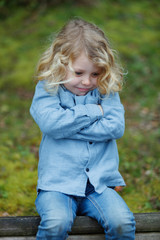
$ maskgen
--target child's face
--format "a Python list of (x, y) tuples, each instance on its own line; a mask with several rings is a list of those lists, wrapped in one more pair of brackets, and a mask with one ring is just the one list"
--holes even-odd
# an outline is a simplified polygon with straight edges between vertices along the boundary
[(64, 85), (68, 90), (76, 95), (81, 96), (85, 95), (90, 91), (96, 88), (98, 83), (97, 82), (99, 81), (97, 81), (101, 71), (101, 69), (95, 65), (91, 61), (86, 55), (83, 51), (80, 56), (73, 62), (72, 67), (74, 71), (75, 72), (70, 71), (68, 67), (67, 74), (67, 79), (71, 78), (72, 80), (69, 82), (64, 84)]

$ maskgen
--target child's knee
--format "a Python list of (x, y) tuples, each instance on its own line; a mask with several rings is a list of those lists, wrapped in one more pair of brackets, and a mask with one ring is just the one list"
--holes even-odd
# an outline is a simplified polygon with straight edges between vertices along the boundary
[(134, 219), (129, 218), (131, 219), (122, 219), (118, 222), (117, 223), (115, 226), (115, 228), (117, 235), (122, 236), (126, 236), (127, 234), (134, 233), (135, 231), (135, 223)]
[(59, 215), (55, 216), (53, 212), (52, 214), (51, 211), (49, 214), (45, 213), (42, 217), (41, 222), (38, 230), (45, 231), (46, 236), (62, 237), (67, 236), (67, 232), (71, 231), (71, 228), (72, 222), (65, 213), (60, 213)]
[(127, 214), (122, 215), (124, 216), (118, 216), (117, 214), (117, 217), (113, 218), (110, 222), (107, 227), (107, 234), (114, 236), (118, 239), (131, 239), (129, 240), (135, 239), (135, 222), (133, 214), (130, 212)]

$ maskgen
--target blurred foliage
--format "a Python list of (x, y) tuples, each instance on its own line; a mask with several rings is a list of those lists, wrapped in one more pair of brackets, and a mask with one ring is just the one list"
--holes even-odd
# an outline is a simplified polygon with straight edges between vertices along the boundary
[(121, 94), (121, 98), (126, 110), (126, 129), (124, 137), (118, 141), (120, 157), (120, 170), (128, 186), (123, 190), (122, 195), (132, 211), (139, 212), (160, 211), (160, 156), (159, 152), (160, 134), (159, 122), (160, 118), (159, 113), (160, 109), (159, 76), (159, 22), (160, 6), (157, 0), (150, 1), (144, 0), (140, 1), (122, 0), (108, 0), (94, 1), (88, 0), (73, 1), (61, 0), (57, 1), (39, 0), (20, 0), (10, 1), (0, 0), (0, 32), (1, 36), (0, 43), (0, 71), (1, 75), (0, 88), (1, 91), (0, 98), (1, 105), (0, 110), (1, 121), (0, 119), (0, 139), (1, 143), (0, 148), (0, 215), (23, 215), (36, 214), (34, 203), (36, 196), (36, 190), (38, 155), (38, 149), (41, 138), (41, 134), (38, 128), (29, 115), (29, 109), (31, 102), (35, 85), (34, 80), (34, 75), (36, 64), (41, 54), (50, 44), (55, 35), (67, 20), (75, 16), (79, 16), (87, 20), (95, 23), (105, 31), (111, 42), (113, 48), (119, 51), (121, 61), (126, 72), (124, 88)]
[(20, 8), (24, 7), (29, 11), (33, 11), (37, 9), (42, 9), (43, 7), (43, 10), (46, 9), (64, 5), (67, 7), (75, 5), (78, 6), (76, 5), (89, 6), (93, 6), (98, 0), (93, 1), (91, 0), (52, 0), (53, 1), (47, 0), (12, 0), (14, 1), (6, 0), (1, 0), (0, 3), (0, 18), (3, 19), (9, 16), (11, 12), (12, 12), (18, 9), (16, 8)]

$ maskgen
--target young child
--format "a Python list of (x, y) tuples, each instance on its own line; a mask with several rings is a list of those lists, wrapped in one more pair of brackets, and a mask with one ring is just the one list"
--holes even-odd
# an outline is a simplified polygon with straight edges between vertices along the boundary
[(122, 73), (121, 69), (115, 61), (113, 51), (110, 47), (108, 40), (101, 29), (96, 26), (81, 19), (73, 19), (66, 24), (59, 33), (48, 50), (43, 55), (39, 63), (37, 74), (39, 80), (30, 110), (31, 114), (43, 133), (42, 139), (39, 151), (38, 182), (37, 190), (38, 194), (36, 201), (36, 207), (41, 219), (37, 234), (37, 240), (47, 240), (51, 239), (60, 240), (67, 239), (68, 233), (71, 229), (76, 215), (85, 215), (96, 219), (104, 229), (106, 239), (126, 239), (130, 240), (135, 239), (135, 223), (133, 215), (119, 194), (115, 191), (115, 187), (126, 185), (118, 170), (119, 161), (116, 140), (122, 136), (124, 132), (124, 109), (120, 101), (118, 93), (121, 89), (122, 85)]

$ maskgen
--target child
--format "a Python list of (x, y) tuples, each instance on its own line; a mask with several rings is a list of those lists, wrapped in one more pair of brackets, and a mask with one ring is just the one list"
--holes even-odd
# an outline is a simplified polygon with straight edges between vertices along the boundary
[(130, 240), (135, 239), (135, 223), (133, 215), (128, 208), (124, 201), (114, 189), (116, 186), (125, 186), (124, 181), (118, 170), (119, 161), (116, 140), (122, 136), (124, 132), (124, 109), (120, 101), (118, 93), (121, 89), (122, 85), (122, 73), (120, 68), (116, 62), (108, 41), (102, 30), (96, 26), (81, 19), (72, 19), (62, 29), (50, 47), (43, 55), (38, 66), (38, 82), (30, 111), (34, 119), (40, 128), (43, 134), (39, 152), (38, 181), (38, 195), (36, 201), (36, 207), (41, 219), (37, 234), (37, 240), (47, 240), (51, 239), (60, 240), (66, 239), (77, 214), (89, 216), (96, 219), (104, 229), (106, 239), (126, 239)]

